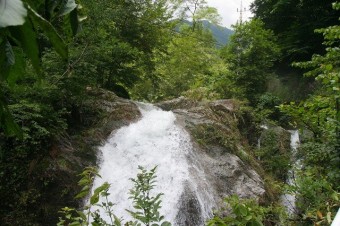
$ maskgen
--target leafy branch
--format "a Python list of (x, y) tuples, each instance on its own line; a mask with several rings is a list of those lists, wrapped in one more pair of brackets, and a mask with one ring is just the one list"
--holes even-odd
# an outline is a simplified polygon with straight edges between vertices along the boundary
[[(113, 212), (113, 207), (115, 204), (108, 200), (109, 194), (110, 184), (106, 182), (94, 190), (89, 199), (89, 203), (84, 207), (84, 211), (80, 211), (73, 208), (65, 207), (59, 212), (64, 216), (59, 219), (58, 226), (86, 226), (90, 225), (97, 226), (140, 226), (143, 224), (146, 226), (171, 226), (170, 222), (164, 221), (163, 222), (164, 216), (160, 215), (159, 210), (161, 206), (161, 199), (162, 193), (158, 194), (154, 197), (150, 195), (153, 188), (154, 188), (156, 180), (155, 171), (156, 173), (156, 167), (148, 171), (139, 165), (140, 174), (139, 172), (136, 179), (130, 179), (134, 182), (134, 186), (130, 191), (130, 199), (133, 200), (135, 211), (127, 210), (135, 220), (134, 222), (131, 221), (123, 223), (121, 218), (117, 217)], [(75, 199), (83, 199), (87, 197), (90, 192), (95, 176), (100, 177), (97, 170), (92, 167), (88, 167), (80, 174), (81, 178), (78, 183), (78, 185), (82, 186), (82, 190), (76, 195)], [(94, 206), (104, 210), (107, 215), (103, 216), (98, 209), (92, 210)], [(103, 219), (108, 216), (110, 223)], [(104, 197), (104, 201), (100, 202), (100, 197)]]

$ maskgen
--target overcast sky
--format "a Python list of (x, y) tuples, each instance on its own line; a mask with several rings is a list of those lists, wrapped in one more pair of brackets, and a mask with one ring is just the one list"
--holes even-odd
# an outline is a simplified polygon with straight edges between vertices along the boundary
[[(231, 28), (231, 25), (236, 23), (240, 16), (240, 13), (236, 11), (238, 10), (236, 9), (240, 9), (241, 4), (241, 0), (207, 0), (209, 6), (211, 6), (217, 8), (219, 13), (223, 19), (222, 20), (222, 25), (226, 27)], [(253, 0), (242, 0), (243, 8), (246, 8), (246, 10), (243, 14), (243, 21), (244, 21), (248, 20), (251, 16), (250, 9), (249, 10), (250, 5)]]

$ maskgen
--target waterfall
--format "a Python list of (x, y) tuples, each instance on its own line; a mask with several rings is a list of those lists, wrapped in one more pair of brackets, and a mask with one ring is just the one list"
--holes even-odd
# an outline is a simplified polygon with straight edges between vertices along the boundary
[[(128, 178), (135, 178), (138, 172), (138, 165), (150, 169), (157, 165), (156, 177), (157, 182), (154, 190), (154, 194), (163, 193), (160, 213), (165, 216), (165, 220), (171, 222), (173, 226), (185, 224), (181, 223), (187, 220), (197, 222), (192, 224), (197, 226), (204, 225), (205, 220), (212, 215), (213, 201), (212, 192), (210, 191), (204, 176), (204, 172), (199, 165), (199, 161), (195, 157), (189, 135), (185, 130), (175, 123), (176, 119), (174, 113), (163, 111), (151, 105), (138, 103), (138, 105), (143, 117), (137, 122), (122, 128), (114, 132), (107, 141), (100, 149), (101, 160), (99, 173), (103, 178), (95, 178), (93, 189), (97, 187), (106, 181), (111, 184), (109, 200), (116, 204), (113, 211), (116, 216), (124, 218), (124, 222), (132, 219), (125, 209), (133, 210), (132, 203), (127, 192), (134, 186)], [(199, 214), (199, 216), (186, 216), (186, 211), (193, 208), (194, 213)], [(187, 204), (183, 205), (183, 200), (187, 200)]]
[[(291, 150), (291, 156), (292, 167), (288, 172), (287, 184), (290, 185), (294, 185), (295, 183), (295, 169), (297, 169), (301, 167), (300, 162), (296, 157), (297, 149), (300, 143), (298, 130), (293, 130), (295, 131), (290, 131), (291, 135), (291, 144), (290, 142)], [(292, 216), (297, 213), (296, 212), (296, 199), (295, 194), (285, 194), (281, 197), (282, 199), (282, 203), (285, 207), (289, 215)]]

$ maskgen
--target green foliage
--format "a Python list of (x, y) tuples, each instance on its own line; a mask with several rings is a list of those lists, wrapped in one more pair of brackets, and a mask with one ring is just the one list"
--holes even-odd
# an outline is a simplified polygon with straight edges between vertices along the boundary
[(277, 96), (271, 93), (272, 92), (267, 92), (259, 96), (259, 97), (256, 103), (256, 108), (254, 109), (259, 122), (263, 123), (261, 124), (267, 124), (266, 120), (273, 122), (277, 122), (282, 126), (286, 126), (288, 123), (289, 118), (288, 115), (284, 114), (278, 107), (283, 101)]
[[(28, 13), (22, 22), (15, 21), (8, 24), (7, 16), (7, 8), (3, 8), (3, 3), (10, 5), (9, 1), (1, 1), (0, 24), (7, 23), (0, 28), (0, 182), (0, 197), (2, 201), (0, 217), (5, 225), (49, 224), (54, 220), (49, 211), (49, 202), (56, 206), (64, 199), (46, 200), (47, 193), (64, 185), (60, 182), (52, 188), (50, 180), (63, 170), (58, 168), (60, 159), (55, 159), (53, 152), (62, 137), (82, 133), (85, 128), (95, 123), (100, 111), (97, 107), (96, 97), (89, 97), (88, 92), (101, 86), (115, 91), (118, 89), (128, 95), (127, 88), (131, 87), (142, 76), (153, 70), (153, 53), (162, 48), (163, 43), (167, 42), (171, 30), (170, 11), (165, 1), (146, 1), (142, 2), (130, 1), (100, 2), (82, 1), (84, 8), (76, 0), (38, 1), (23, 0), (23, 9)], [(24, 199), (31, 190), (37, 190), (38, 198)], [(88, 19), (84, 21), (84, 13), (88, 14)], [(51, 159), (53, 168), (46, 159)], [(83, 21), (81, 27), (79, 21)]]
[(297, 204), (298, 210), (301, 210), (302, 217), (301, 221), (301, 225), (311, 225), (311, 223), (318, 225), (329, 225), (331, 222), (340, 206), (340, 200), (339, 202), (340, 193), (335, 190), (334, 184), (332, 184), (327, 176), (324, 176), (324, 173), (313, 167), (307, 167), (302, 170), (297, 172), (295, 184), (289, 188), (290, 192), (296, 194), (297, 198)]
[[(16, 219), (17, 224), (25, 224), (21, 220), (36, 222), (39, 211), (34, 211), (34, 215), (31, 211), (42, 207), (34, 207), (42, 200), (38, 191), (42, 187), (46, 188), (45, 183), (48, 183), (43, 175), (47, 172), (41, 172), (41, 176), (33, 177), (31, 171), (35, 172), (35, 164), (40, 162), (43, 156), (48, 156), (55, 139), (65, 132), (67, 125), (65, 117), (68, 114), (64, 108), (59, 107), (48, 104), (55, 100), (55, 90), (49, 86), (47, 87), (42, 85), (32, 84), (31, 88), (24, 86), (18, 86), (10, 93), (4, 89), (9, 100), (7, 107), (9, 115), (11, 115), (13, 122), (20, 126), (21, 136), (10, 136), (0, 131), (0, 195), (2, 202), (2, 207), (0, 210), (1, 217), (5, 219), (3, 224), (15, 224), (10, 219)], [(27, 202), (22, 202), (24, 194), (31, 194), (31, 190), (37, 191), (38, 195), (36, 199), (27, 199)], [(23, 215), (30, 215), (30, 219), (20, 216), (15, 216), (19, 211), (23, 211)], [(39, 182), (37, 187), (33, 186), (33, 182), (32, 178)], [(25, 87), (24, 94), (21, 89)], [(14, 196), (13, 191), (17, 191)], [(20, 90), (14, 91), (18, 88)]]
[(285, 182), (290, 165), (291, 156), (290, 151), (290, 144), (289, 140), (290, 136), (286, 131), (282, 129), (282, 130), (269, 129), (262, 132), (262, 135), (260, 139), (261, 145), (259, 149), (255, 151), (255, 154), (258, 158), (262, 166), (266, 172), (272, 175), (275, 179), (280, 181)]
[(259, 20), (250, 20), (252, 21), (236, 25), (234, 34), (230, 38), (230, 42), (222, 51), (222, 56), (229, 65), (230, 75), (230, 81), (233, 81), (233, 85), (240, 89), (237, 94), (239, 98), (245, 97), (254, 104), (258, 96), (266, 91), (266, 82), (272, 73), (271, 68), (272, 70), (273, 63), (277, 58), (279, 54), (279, 49), (273, 32), (264, 28), (264, 24)]
[(336, 114), (336, 110), (333, 106), (335, 105), (334, 100), (326, 96), (314, 95), (308, 99), (299, 103), (291, 102), (290, 105), (280, 105), (280, 110), (286, 114), (292, 117), (292, 122), (294, 126), (298, 125), (306, 128), (313, 132), (315, 139), (322, 140), (334, 139), (335, 133), (336, 123), (334, 119)]
[[(319, 81), (320, 87), (319, 92), (299, 104), (292, 103), (289, 105), (282, 105), (281, 110), (289, 114), (294, 118), (298, 118), (304, 125), (313, 132), (315, 137), (324, 141), (331, 141), (336, 139), (339, 144), (340, 140), (340, 135), (339, 131), (340, 121), (339, 92), (340, 94), (339, 79), (340, 76), (338, 71), (339, 65), (340, 49), (335, 45), (339, 40), (338, 34), (340, 30), (340, 26), (333, 26), (323, 29), (316, 30), (320, 33), (323, 33), (325, 40), (324, 44), (327, 46), (325, 55), (314, 55), (311, 61), (305, 62), (295, 63), (295, 66), (311, 69), (309, 72), (305, 73), (305, 76), (313, 76), (318, 83)], [(339, 4), (338, 2), (334, 7)]]
[[(121, 96), (149, 100), (157, 100), (175, 97), (183, 94), (197, 100), (234, 97), (247, 98), (258, 105), (260, 116), (279, 117), (273, 107), (280, 102), (276, 97), (265, 93), (266, 82), (272, 73), (271, 69), (278, 56), (277, 40), (288, 57), (294, 57), (318, 48), (313, 43), (319, 38), (311, 32), (325, 23), (333, 22), (335, 13), (329, 11), (329, 6), (324, 7), (324, 2), (312, 1), (255, 1), (256, 13), (266, 24), (258, 20), (236, 25), (236, 32), (230, 43), (222, 52), (223, 61), (215, 48), (215, 43), (210, 33), (203, 29), (202, 21), (206, 19), (214, 23), (219, 23), (216, 9), (207, 6), (205, 0), (173, 0), (174, 6), (165, 0), (157, 1), (148, 0), (144, 1), (125, 0), (109, 1), (82, 1), (88, 18), (81, 27), (79, 22), (85, 18), (81, 13), (79, 1), (72, 0), (44, 1), (23, 0), (14, 13), (5, 8), (0, 13), (0, 188), (2, 206), (0, 212), (5, 224), (20, 225), (30, 225), (29, 219), (38, 222), (40, 213), (32, 213), (39, 205), (42, 194), (32, 185), (31, 180), (41, 180), (43, 191), (48, 181), (31, 175), (35, 163), (48, 156), (54, 140), (64, 133), (81, 133), (81, 127), (92, 125), (98, 112), (86, 92), (99, 87), (119, 92)], [(281, 107), (283, 112), (290, 115), (299, 125), (303, 125), (314, 132), (316, 140), (303, 146), (300, 151), (306, 166), (313, 166), (312, 174), (306, 176), (300, 187), (306, 187), (306, 193), (301, 193), (301, 207), (314, 214), (318, 210), (322, 212), (324, 221), (335, 204), (330, 197), (339, 190), (334, 185), (340, 176), (336, 167), (339, 161), (337, 153), (339, 145), (339, 50), (337, 46), (339, 39), (339, 26), (317, 30), (325, 36), (325, 55), (315, 55), (310, 62), (295, 64), (304, 69), (312, 67), (307, 76), (316, 77), (320, 88), (317, 93), (304, 102)], [(164, 220), (159, 212), (161, 194), (151, 198), (149, 191), (154, 187), (154, 168), (150, 173), (141, 168), (142, 173), (134, 181), (135, 187), (130, 194), (137, 210), (129, 212), (137, 219), (133, 224), (153, 225)], [(268, 141), (268, 147), (256, 152), (265, 166), (274, 170), (276, 177), (283, 178), (282, 174), (287, 170), (288, 158), (277, 146)], [(80, 225), (92, 218), (97, 225), (107, 224), (97, 211), (83, 213), (71, 208), (64, 208), (65, 218), (63, 224)], [(99, 203), (100, 197), (108, 198), (109, 184), (104, 184), (94, 191), (89, 205), (95, 205), (109, 213), (112, 225), (121, 225), (120, 221), (112, 212), (113, 203), (107, 202)], [(222, 132), (211, 127), (206, 130), (201, 129), (202, 138), (210, 142), (220, 142), (226, 145), (235, 145), (234, 136), (224, 140)], [(173, 32), (175, 22), (169, 22), (176, 7), (182, 7), (182, 16), (189, 15), (193, 20), (193, 26), (182, 27), (179, 32)], [(82, 198), (89, 192), (95, 171), (89, 168), (79, 185), (84, 187), (77, 198)], [(244, 214), (250, 222), (255, 219), (255, 213), (246, 206), (235, 208), (238, 222), (242, 222)], [(308, 185), (320, 192), (328, 191), (319, 199), (308, 189)], [(264, 27), (273, 29), (279, 36), (278, 41), (271, 32)], [(0, 4), (9, 6), (13, 1), (3, 0)], [(286, 16), (287, 8), (292, 9), (290, 18)], [(320, 174), (320, 184), (312, 184)], [(18, 17), (7, 17), (8, 12)], [(218, 132), (213, 137), (207, 135), (214, 132)], [(334, 7), (339, 9), (339, 4), (335, 2)], [(278, 137), (269, 136), (273, 141)]]
[[(164, 217), (160, 215), (159, 211), (161, 203), (161, 199), (162, 193), (160, 193), (155, 196), (151, 196), (150, 192), (154, 188), (156, 181), (156, 174), (155, 176), (156, 166), (148, 172), (143, 167), (139, 166), (140, 173), (138, 174), (136, 179), (130, 179), (134, 184), (134, 188), (129, 191), (130, 195), (129, 198), (133, 200), (133, 207), (138, 211), (133, 211), (127, 210), (136, 221), (132, 225), (140, 225), (139, 221), (147, 226), (152, 226), (150, 225), (156, 226), (163, 221)], [(163, 226), (171, 224), (167, 222), (163, 222), (161, 225)]]
[[(278, 40), (283, 51), (281, 65), (286, 68), (294, 61), (300, 61), (309, 59), (315, 53), (321, 54), (324, 50), (321, 44), (322, 40), (322, 36), (313, 32), (314, 30), (319, 28), (332, 26), (337, 24), (339, 15), (337, 11), (332, 10), (332, 4), (333, 0), (316, 1), (312, 0), (304, 1), (302, 2), (298, 0), (279, 0), (267, 1), (255, 0), (252, 6), (252, 10), (256, 17), (264, 21), (266, 28), (273, 30), (278, 37)], [(286, 69), (283, 73), (287, 73)]]
[(179, 15), (179, 19), (181, 20), (188, 19), (193, 22), (192, 23), (192, 28), (191, 26), (192, 31), (198, 30), (200, 29), (202, 24), (201, 24), (203, 20), (207, 20), (214, 24), (218, 25), (220, 23), (221, 19), (220, 15), (218, 13), (216, 8), (208, 6), (207, 1), (205, 0), (172, 0), (172, 3), (175, 5)]
[(315, 87), (314, 80), (309, 78), (303, 77), (302, 74), (307, 71), (305, 69), (297, 68), (291, 66), (292, 62), (309, 60), (313, 54), (325, 54), (325, 49), (322, 44), (323, 38), (321, 33), (314, 33), (315, 29), (330, 27), (338, 24), (338, 20), (340, 12), (332, 9), (332, 3), (335, 0), (322, 0), (324, 1), (308, 0), (303, 1), (297, 0), (273, 0), (269, 1), (255, 0), (251, 7), (255, 18), (260, 19), (264, 22), (265, 28), (273, 30), (278, 39), (277, 40), (282, 52), (281, 56), (275, 64), (275, 68), (283, 87), (279, 87), (279, 91), (283, 94), (282, 99), (286, 99), (286, 97), (291, 97), (286, 101), (305, 99), (309, 94), (313, 92)]
[[(312, 132), (314, 136), (304, 144), (300, 148), (298, 153), (302, 160), (303, 170), (298, 174), (296, 184), (293, 188), (292, 192), (297, 194), (298, 199), (297, 204), (305, 219), (318, 225), (328, 225), (335, 212), (339, 206), (339, 185), (340, 173), (339, 166), (340, 160), (339, 156), (340, 138), (339, 125), (340, 127), (339, 88), (339, 62), (340, 52), (338, 47), (340, 26), (331, 26), (326, 28), (317, 30), (318, 33), (323, 33), (326, 47), (324, 55), (314, 55), (310, 61), (305, 62), (295, 63), (294, 65), (301, 68), (311, 70), (304, 74), (309, 77), (314, 77), (318, 85), (318, 88), (315, 93), (305, 100), (298, 103), (293, 102), (289, 104), (280, 106), (281, 110), (292, 117), (294, 123), (299, 126)], [(337, 2), (333, 4), (334, 9), (339, 8), (340, 3)]]
[[(59, 218), (59, 221), (57, 225), (72, 225), (77, 226), (90, 225), (104, 225), (121, 226), (121, 220), (114, 215), (112, 208), (114, 205), (112, 202), (108, 201), (108, 191), (111, 185), (106, 182), (94, 190), (89, 199), (89, 204), (86, 205), (83, 212), (72, 208), (66, 207), (62, 208), (60, 212), (64, 217)], [(87, 197), (91, 190), (92, 185), (95, 177), (101, 177), (98, 173), (96, 168), (88, 167), (80, 174), (81, 178), (77, 184), (82, 187), (82, 190), (76, 195), (75, 199), (83, 199)], [(109, 217), (111, 222), (107, 223), (100, 214), (98, 209), (96, 210), (90, 210), (95, 206), (101, 208), (107, 213)], [(100, 197), (104, 197), (105, 201), (100, 203), (99, 204)]]
[(307, 166), (313, 166), (313, 168), (317, 169), (320, 174), (325, 176), (330, 183), (335, 185), (335, 189), (339, 189), (339, 185), (336, 184), (340, 179), (340, 170), (336, 170), (338, 167), (339, 162), (339, 158), (338, 153), (335, 146), (331, 144), (327, 143), (322, 143), (313, 141), (309, 141), (304, 143), (300, 146), (298, 154), (302, 160), (303, 164)]
[[(77, 13), (77, 4), (74, 3), (74, 0), (65, 1), (59, 0), (53, 4), (43, 3), (40, 1), (33, 3), (25, 1), (10, 7), (11, 3), (7, 3), (7, 1), (1, 2), (5, 6), (1, 12), (1, 17), (8, 14), (10, 10), (14, 10), (14, 13), (25, 12), (18, 17), (11, 16), (0, 29), (0, 78), (1, 85), (8, 83), (13, 85), (18, 79), (23, 77), (25, 69), (24, 60), (24, 56), (28, 58), (36, 73), (41, 74), (41, 64), (40, 57), (42, 51), (38, 44), (38, 38), (42, 33), (47, 36), (49, 41), (58, 53), (64, 60), (68, 60), (68, 48), (52, 23), (52, 18), (64, 16), (69, 13)], [(17, 126), (13, 123), (7, 122), (12, 119), (8, 114), (8, 110), (6, 110), (7, 101), (0, 97), (0, 126), (4, 128), (7, 133), (19, 135)], [(71, 23), (77, 23), (76, 20)], [(4, 96), (1, 92), (0, 96)], [(11, 25), (18, 25), (16, 26), (9, 26)]]
[(206, 87), (197, 87), (199, 88), (194, 88), (187, 91), (183, 93), (185, 97), (186, 97), (192, 100), (199, 101), (215, 100), (220, 98), (220, 95), (217, 93)]
[(264, 93), (259, 99), (257, 105), (258, 108), (265, 109), (273, 108), (279, 104), (281, 102), (279, 98), (276, 96), (270, 93)]
[[(56, 51), (64, 60), (68, 60), (68, 49), (66, 45), (63, 40), (57, 32), (55, 28), (45, 19), (35, 11), (31, 8), (29, 6), (29, 16), (31, 13), (32, 17), (32, 20), (35, 27), (41, 29), (48, 38), (52, 45)], [(72, 11), (78, 6), (74, 2), (74, 7), (67, 9), (68, 10), (61, 15), (63, 15), (67, 14)], [(67, 5), (68, 3), (72, 1), (68, 1), (67, 0)]]
[[(59, 219), (59, 223), (56, 225), (81, 226), (89, 225), (98, 226), (141, 226), (142, 224), (146, 226), (172, 226), (169, 222), (163, 220), (164, 216), (160, 215), (159, 211), (161, 203), (162, 192), (154, 197), (150, 195), (155, 186), (156, 178), (155, 174), (156, 170), (156, 167), (148, 171), (139, 165), (140, 174), (139, 172), (136, 179), (131, 178), (135, 186), (130, 191), (130, 197), (133, 201), (133, 207), (137, 210), (127, 210), (135, 220), (134, 222), (131, 221), (124, 224), (121, 219), (116, 216), (113, 212), (113, 208), (114, 204), (108, 200), (110, 184), (106, 182), (95, 189), (89, 198), (89, 203), (84, 207), (84, 211), (79, 211), (73, 208), (65, 207), (59, 212), (64, 216)], [(88, 167), (80, 174), (81, 178), (77, 184), (82, 187), (82, 189), (75, 198), (78, 199), (83, 199), (87, 197), (90, 192), (95, 176), (100, 177), (96, 169), (92, 167)], [(103, 219), (104, 215), (100, 214), (99, 209), (92, 210), (93, 207), (98, 207), (104, 210), (110, 220), (110, 223)], [(99, 204), (100, 197), (105, 199)]]
[[(184, 94), (186, 91), (205, 88), (211, 93), (215, 87), (216, 80), (221, 80), (221, 76), (226, 70), (225, 66), (219, 56), (215, 46), (216, 43), (211, 34), (208, 30), (203, 27), (204, 20), (208, 20), (213, 23), (217, 23), (219, 19), (216, 9), (207, 6), (206, 1), (178, 0), (173, 0), (174, 7), (180, 15), (177, 21), (180, 26), (177, 26), (178, 31), (173, 31), (168, 43), (163, 43), (163, 48), (159, 48), (152, 59), (152, 63), (155, 67), (154, 71), (143, 76), (141, 80), (136, 84), (131, 93), (134, 98), (151, 101), (154, 101), (173, 98)], [(188, 17), (193, 21), (189, 23), (181, 22)]]
[(207, 225), (210, 226), (254, 226), (263, 226), (266, 222), (270, 222), (275, 224), (280, 222), (278, 219), (272, 218), (274, 213), (275, 214), (283, 212), (279, 208), (269, 207), (261, 207), (256, 200), (250, 199), (240, 199), (238, 196), (234, 195), (225, 199), (227, 206), (227, 210), (231, 212), (231, 214), (227, 216), (220, 216), (215, 214), (213, 218), (208, 221)]
[(180, 34), (176, 34), (168, 45), (167, 48), (166, 53), (161, 53), (154, 59), (155, 67), (154, 77), (150, 77), (137, 85), (133, 91), (133, 95), (140, 99), (153, 100), (159, 100), (177, 97), (192, 89), (199, 89), (204, 86), (211, 93), (216, 86), (216, 80), (221, 80), (221, 77), (227, 69), (219, 56), (217, 51), (215, 48), (215, 43), (210, 32), (203, 29), (196, 29), (193, 31), (190, 26), (184, 25), (181, 29)]
[[(169, 21), (172, 12), (171, 7), (167, 5), (165, 1), (120, 1), (110, 2), (97, 2), (85, 1), (84, 5), (88, 10), (88, 18), (84, 23), (83, 31), (74, 46), (74, 53), (71, 52), (71, 61), (77, 63), (71, 65), (67, 73), (79, 81), (85, 80), (86, 86), (90, 86), (101, 87), (112, 91), (126, 98), (130, 95), (129, 90), (138, 82), (154, 80), (154, 72), (155, 64), (153, 58), (159, 55), (160, 52), (164, 52), (164, 46), (168, 43), (170, 36), (173, 23)], [(132, 92), (133, 97), (139, 96), (139, 92), (144, 92), (144, 87), (136, 87), (136, 93)]]
[[(49, 211), (45, 192), (52, 192), (50, 186), (53, 182), (54, 176), (50, 165), (42, 161), (50, 155), (52, 147), (68, 127), (67, 118), (70, 111), (63, 103), (64, 99), (63, 93), (55, 82), (51, 80), (51, 76), (43, 70), (47, 63), (43, 57), (47, 51), (53, 47), (57, 51), (59, 61), (63, 61), (63, 67), (68, 59), (68, 47), (64, 39), (68, 35), (62, 31), (64, 27), (71, 26), (76, 27), (78, 23), (78, 5), (71, 0), (67, 1), (58, 1), (40, 1), (23, 1), (23, 6), (27, 13), (25, 20), (15, 26), (5, 26), (0, 28), (0, 144), (0, 197), (2, 201), (0, 216), (3, 225), (20, 225), (45, 224), (54, 216), (47, 216)], [(7, 14), (6, 9), (1, 8), (0, 17)], [(77, 19), (69, 20), (69, 14), (75, 15)], [(37, 174), (37, 168), (43, 165), (42, 170)], [(11, 4), (8, 0), (1, 3)]]
[[(173, 39), (168, 48), (168, 54), (164, 59), (160, 59), (161, 61), (156, 69), (156, 71), (162, 79), (160, 85), (160, 89), (164, 96), (168, 97), (175, 97), (191, 88), (195, 82), (204, 76), (205, 72), (209, 72), (209, 64), (213, 59), (212, 42), (210, 46), (204, 42), (209, 42), (209, 38), (211, 41), (211, 36), (203, 31), (195, 33), (188, 29), (185, 32), (192, 37), (179, 36)], [(199, 35), (202, 39), (197, 39)]]

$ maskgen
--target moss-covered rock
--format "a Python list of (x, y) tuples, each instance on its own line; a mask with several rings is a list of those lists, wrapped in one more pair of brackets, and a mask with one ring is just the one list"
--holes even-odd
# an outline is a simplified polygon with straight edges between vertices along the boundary
[(164, 110), (168, 111), (178, 109), (185, 109), (193, 107), (198, 106), (200, 103), (191, 99), (186, 98), (182, 96), (181, 97), (174, 99), (157, 103), (156, 105)]

